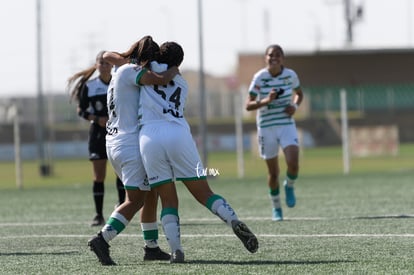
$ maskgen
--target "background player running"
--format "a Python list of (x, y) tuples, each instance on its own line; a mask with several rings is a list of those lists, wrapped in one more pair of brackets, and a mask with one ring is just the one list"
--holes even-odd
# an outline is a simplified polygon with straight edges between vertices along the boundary
[(268, 184), (272, 206), (272, 218), (275, 222), (283, 220), (283, 214), (280, 201), (279, 181), (280, 167), (279, 169), (278, 157), (279, 145), (283, 150), (287, 166), (286, 177), (284, 181), (284, 186), (286, 197), (286, 203), (288, 207), (294, 207), (296, 203), (296, 199), (294, 191), (294, 183), (298, 176), (299, 170), (299, 145), (296, 125), (293, 116), (303, 99), (303, 94), (297, 74), (291, 69), (284, 67), (284, 54), (282, 48), (278, 45), (271, 45), (266, 48), (265, 57), (266, 67), (258, 71), (254, 76), (249, 87), (249, 95), (245, 106), (247, 111), (257, 110), (256, 119), (258, 137), (258, 141), (260, 156), (265, 160), (268, 171)]

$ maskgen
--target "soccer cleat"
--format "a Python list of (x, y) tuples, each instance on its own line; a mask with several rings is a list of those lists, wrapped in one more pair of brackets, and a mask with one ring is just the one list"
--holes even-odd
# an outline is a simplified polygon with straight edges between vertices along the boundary
[(88, 241), (88, 245), (93, 252), (95, 253), (98, 258), (98, 259), (102, 265), (116, 265), (116, 263), (111, 259), (109, 249), (109, 245), (104, 239), (100, 231), (97, 235)]
[(176, 251), (172, 253), (170, 259), (170, 263), (184, 263), (184, 253), (180, 250), (176, 250)]
[(258, 250), (258, 241), (256, 237), (249, 229), (244, 223), (238, 220), (234, 220), (231, 222), (233, 231), (237, 237), (241, 240), (244, 245), (249, 252), (254, 253)]
[(288, 186), (286, 181), (284, 181), (284, 185), (286, 198), (286, 202), (287, 206), (291, 208), (295, 206), (296, 202), (295, 194), (294, 192), (294, 188), (293, 186), (291, 187)]
[(171, 255), (161, 250), (160, 247), (152, 248), (145, 246), (144, 249), (144, 256), (143, 260), (145, 261), (160, 260), (170, 260), (171, 256)]
[(281, 208), (273, 208), (272, 211), (272, 220), (275, 221), (282, 221), (283, 219), (283, 213)]
[(105, 225), (105, 220), (102, 215), (97, 214), (93, 219), (91, 225), (92, 226), (101, 226)]

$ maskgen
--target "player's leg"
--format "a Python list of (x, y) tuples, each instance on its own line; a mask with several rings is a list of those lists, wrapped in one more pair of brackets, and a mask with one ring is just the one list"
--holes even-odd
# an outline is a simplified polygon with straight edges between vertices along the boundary
[(178, 198), (174, 182), (173, 181), (174, 175), (171, 169), (171, 161), (167, 156), (166, 149), (175, 145), (165, 144), (171, 141), (169, 137), (173, 134), (167, 127), (149, 124), (143, 127), (140, 132), (140, 150), (142, 157), (143, 164), (147, 173), (148, 180), (151, 188), (158, 192), (161, 202), (162, 207), (161, 214), (161, 223), (171, 250), (171, 255), (170, 262), (175, 263), (184, 262), (184, 256), (183, 249), (181, 245), (180, 228), (178, 209)]
[(244, 223), (238, 220), (236, 213), (226, 200), (212, 191), (207, 181), (206, 176), (199, 172), (204, 168), (195, 144), (190, 132), (185, 129), (179, 132), (175, 131), (173, 132), (178, 134), (168, 140), (172, 143), (169, 147), (168, 154), (170, 158), (174, 174), (177, 180), (183, 181), (187, 188), (197, 201), (209, 209), (212, 213), (216, 215), (232, 228), (234, 232), (240, 239), (248, 250), (251, 252), (257, 251), (258, 245), (257, 239)]
[(118, 195), (118, 204), (117, 206), (121, 205), (125, 200), (125, 191), (124, 186), (121, 180), (117, 175), (116, 178), (116, 187)]
[(256, 237), (244, 223), (239, 220), (237, 215), (231, 206), (224, 198), (219, 195), (213, 193), (213, 192), (209, 186), (207, 180), (203, 177), (196, 180), (183, 180), (183, 182), (192, 195), (197, 199), (197, 201), (206, 207), (214, 214), (224, 221), (227, 225), (231, 227), (236, 235), (242, 241), (244, 245), (249, 251), (253, 253), (257, 251), (258, 247), (258, 241)]
[(277, 156), (270, 159), (266, 159), (265, 161), (267, 168), (268, 173), (267, 178), (267, 183), (269, 190), (269, 196), (271, 201), (272, 207), (272, 220), (277, 221), (283, 221), (283, 214), (281, 206), (280, 198), (279, 175), (280, 171), (279, 167), (278, 158)]
[(286, 196), (286, 204), (290, 207), (294, 207), (296, 203), (296, 199), (294, 191), (294, 183), (298, 176), (299, 168), (299, 147), (295, 145), (289, 145), (284, 150), (285, 158), (287, 166), (286, 178), (284, 181), (284, 185)]
[(144, 204), (145, 196), (149, 192), (143, 191), (139, 190), (126, 190), (126, 198), (124, 202), (118, 207), (113, 212), (108, 220), (106, 224), (101, 231), (105, 240), (108, 242), (121, 232), (122, 232), (129, 222)]
[(118, 208), (114, 210), (110, 217), (104, 226), (96, 236), (89, 240), (88, 244), (91, 249), (97, 256), (102, 265), (114, 265), (115, 263), (111, 258), (109, 252), (109, 242), (113, 239), (120, 233), (124, 230), (135, 214), (137, 213), (144, 203), (146, 191), (142, 191), (138, 189), (132, 190), (126, 190), (126, 199)]
[(288, 125), (283, 127), (280, 136), (280, 142), (283, 149), (287, 166), (286, 178), (284, 181), (284, 187), (286, 195), (286, 203), (288, 207), (294, 207), (296, 203), (296, 199), (294, 191), (294, 183), (298, 176), (299, 168), (299, 145), (297, 131), (295, 125)]
[(139, 146), (128, 146), (120, 148), (108, 146), (108, 159), (116, 172), (122, 180), (126, 191), (126, 197), (124, 202), (114, 210), (106, 224), (97, 235), (90, 240), (88, 244), (103, 265), (111, 265), (115, 264), (109, 255), (109, 241), (116, 237), (119, 233), (123, 231), (133, 217), (139, 210), (145, 202), (145, 197), (150, 189), (146, 178), (146, 174), (140, 158), (139, 150)]
[(161, 250), (158, 244), (159, 231), (158, 230), (157, 216), (158, 194), (155, 190), (151, 190), (147, 195), (144, 205), (141, 210), (141, 227), (144, 240), (145, 243), (144, 248), (144, 260), (170, 260), (170, 254), (167, 253)]
[(93, 167), (94, 178), (93, 183), (93, 194), (96, 212), (96, 215), (92, 221), (91, 226), (100, 226), (106, 223), (103, 214), (104, 190), (104, 183), (106, 175), (107, 159), (105, 136), (106, 132), (105, 128), (103, 128), (95, 124), (91, 124), (89, 130), (89, 138), (88, 143), (89, 159), (92, 163)]
[(270, 128), (258, 129), (258, 141), (260, 154), (261, 158), (265, 160), (266, 165), (267, 169), (267, 184), (272, 207), (272, 220), (277, 221), (283, 221), (283, 214), (280, 201), (280, 192), (279, 177), (280, 171), (278, 161), (278, 152), (279, 148), (278, 135), (278, 128), (274, 127), (268, 127)]
[(169, 244), (171, 251), (170, 263), (180, 263), (184, 262), (184, 254), (183, 249), (181, 244), (180, 229), (180, 225), (178, 211), (178, 198), (174, 182), (170, 181), (166, 182), (159, 183), (160, 185), (155, 184), (154, 188), (159, 194), (162, 206), (161, 215), (161, 221), (163, 228), (164, 233)]
[(213, 193), (213, 192), (209, 186), (207, 180), (203, 177), (196, 180), (183, 180), (183, 182), (189, 191), (198, 202), (209, 209), (212, 213), (216, 215), (228, 225), (231, 227), (231, 222), (238, 219), (237, 215), (231, 206), (227, 203), (225, 199), (218, 195)]
[(91, 160), (92, 162), (94, 176), (93, 185), (93, 197), (95, 206), (96, 214), (92, 221), (91, 226), (99, 226), (105, 224), (105, 220), (103, 214), (104, 191), (104, 182), (106, 174), (106, 169), (107, 159), (94, 159), (96, 160)]

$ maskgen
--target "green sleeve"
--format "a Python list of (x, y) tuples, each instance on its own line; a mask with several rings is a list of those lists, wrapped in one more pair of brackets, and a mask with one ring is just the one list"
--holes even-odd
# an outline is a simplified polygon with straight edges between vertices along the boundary
[(141, 85), (140, 82), (141, 77), (149, 70), (147, 68), (143, 68), (138, 74), (136, 78), (136, 84), (140, 86)]

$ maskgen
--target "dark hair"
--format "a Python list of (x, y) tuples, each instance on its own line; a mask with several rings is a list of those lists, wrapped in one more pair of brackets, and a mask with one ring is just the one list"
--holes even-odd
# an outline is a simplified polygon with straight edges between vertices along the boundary
[(92, 66), (88, 67), (88, 68), (76, 73), (68, 79), (67, 88), (70, 94), (71, 98), (71, 100), (74, 99), (78, 101), (79, 99), (79, 94), (81, 89), (94, 73), (96, 70), (96, 64), (99, 60), (103, 58), (103, 53), (104, 55), (105, 51), (101, 51), (97, 54), (96, 59), (96, 63)]
[(267, 55), (268, 51), (273, 48), (279, 50), (281, 52), (282, 56), (284, 56), (284, 52), (281, 46), (277, 44), (274, 44), (270, 45), (266, 48), (265, 55)]
[(119, 54), (125, 58), (130, 58), (131, 62), (139, 64), (145, 67), (149, 67), (150, 62), (159, 59), (159, 47), (157, 43), (153, 40), (151, 36), (148, 35), (143, 37), (132, 45), (126, 52)]
[(173, 66), (177, 66), (177, 67), (182, 63), (184, 56), (184, 52), (182, 48), (178, 43), (174, 42), (164, 42), (160, 47), (160, 55), (158, 60), (160, 64), (161, 63), (167, 64), (169, 68)]

